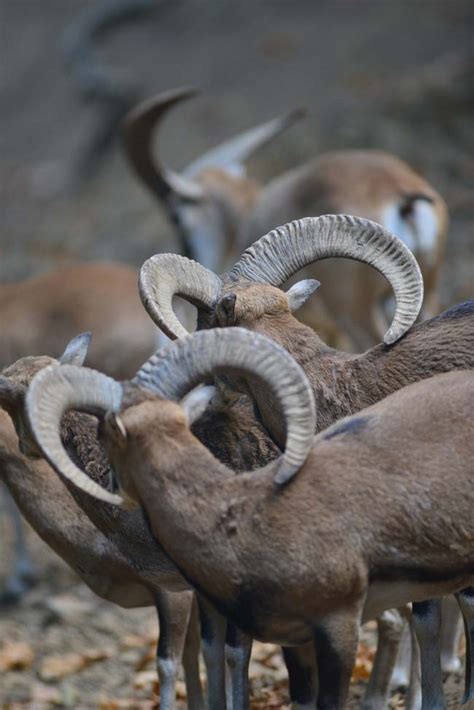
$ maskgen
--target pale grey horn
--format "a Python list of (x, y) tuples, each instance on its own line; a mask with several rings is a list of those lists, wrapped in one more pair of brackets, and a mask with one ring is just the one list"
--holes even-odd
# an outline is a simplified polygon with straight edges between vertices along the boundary
[(173, 296), (180, 296), (200, 308), (211, 309), (219, 297), (222, 287), (222, 282), (218, 276), (198, 263), (187, 258), (176, 254), (157, 254), (146, 261), (141, 268), (139, 276), (139, 291), (144, 306), (152, 319), (165, 334), (172, 339), (181, 338), (189, 334), (179, 321), (173, 310)]
[(267, 122), (243, 132), (231, 139), (210, 150), (191, 163), (182, 171), (184, 176), (192, 179), (203, 170), (210, 168), (220, 168), (234, 174), (240, 175), (244, 173), (243, 163), (257, 150), (274, 139), (297, 121), (306, 115), (305, 109), (299, 108)]
[(190, 88), (182, 88), (162, 93), (155, 97), (141, 103), (126, 115), (122, 127), (122, 140), (124, 149), (130, 164), (137, 175), (150, 190), (161, 200), (166, 202), (175, 195), (188, 200), (199, 201), (204, 197), (203, 191), (197, 183), (165, 167), (158, 159), (154, 159), (152, 140), (154, 131), (170, 108), (176, 104), (197, 94), (197, 90)]
[(61, 418), (69, 409), (77, 409), (98, 415), (110, 410), (119, 411), (122, 395), (122, 388), (119, 383), (103, 374), (87, 368), (71, 365), (51, 365), (39, 371), (33, 379), (28, 390), (26, 400), (26, 411), (31, 430), (45, 458), (58, 473), (70, 481), (77, 487), (86, 493), (105, 502), (117, 505), (124, 505), (124, 500), (121, 496), (110, 493), (95, 482), (72, 462), (65, 450), (61, 440), (60, 431)]
[(226, 328), (200, 331), (161, 349), (144, 364), (133, 380), (137, 384), (150, 390), (164, 398), (179, 401), (193, 388), (209, 376), (233, 371), (240, 375), (249, 375), (267, 385), (281, 407), (286, 424), (287, 437), (285, 450), (274, 481), (280, 485), (292, 478), (305, 462), (313, 441), (316, 424), (316, 415), (314, 398), (310, 384), (303, 370), (287, 352), (273, 341), (259, 334), (240, 328)]
[(301, 269), (319, 260), (332, 257), (345, 257), (365, 263), (377, 269), (390, 283), (396, 299), (396, 311), (391, 325), (384, 337), (385, 344), (394, 343), (408, 331), (415, 321), (421, 308), (423, 299), (423, 279), (415, 257), (403, 243), (379, 224), (365, 219), (344, 215), (326, 215), (297, 220), (273, 230), (258, 240), (245, 251), (230, 273), (230, 278), (242, 278), (258, 282), (264, 282), (279, 286)]

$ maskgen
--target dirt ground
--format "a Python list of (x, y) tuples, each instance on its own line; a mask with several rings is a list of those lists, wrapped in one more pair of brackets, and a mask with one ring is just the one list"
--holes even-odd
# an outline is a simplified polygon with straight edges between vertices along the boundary
[[(176, 168), (224, 138), (296, 106), (308, 106), (309, 118), (251, 160), (248, 172), (264, 180), (329, 148), (375, 147), (395, 152), (424, 174), (447, 200), (451, 218), (442, 289), (444, 306), (474, 296), (474, 66), (473, 55), (474, 3), (470, 0), (308, 0), (282, 1), (158, 0), (154, 11), (111, 33), (96, 45), (99, 62), (135, 85), (141, 97), (181, 85), (198, 85), (203, 95), (179, 108), (165, 127), (162, 149), (165, 159)], [(98, 105), (82, 102), (60, 59), (59, 45), (62, 31), (81, 12), (93, 5), (95, 0), (0, 0), (0, 280), (9, 281), (80, 259), (113, 258), (139, 266), (152, 252), (175, 247), (172, 229), (157, 206), (131, 176), (116, 142), (92, 170), (80, 179), (78, 170), (101, 120)], [(41, 581), (19, 608), (0, 611), (0, 710), (74, 708), (109, 710), (157, 707), (150, 640), (156, 635), (153, 611), (123, 611), (97, 599), (32, 534), (30, 541)], [(284, 675), (278, 657), (259, 645), (252, 668), (254, 708), (287, 708)], [(0, 584), (9, 567), (8, 532), (0, 519)], [(447, 678), (446, 689), (450, 709), (459, 706), (461, 676)], [(359, 707), (362, 684), (353, 685), (350, 707)], [(19, 670), (10, 670), (11, 654), (17, 653)], [(403, 707), (403, 698), (395, 695), (392, 706)]]
[[(159, 691), (154, 664), (154, 656), (157, 626), (154, 610), (123, 610), (98, 598), (31, 532), (29, 542), (37, 568), (41, 573), (41, 582), (27, 594), (22, 604), (16, 608), (0, 610), (0, 710), (52, 710), (59, 708), (82, 710), (154, 710), (159, 707)], [(256, 643), (250, 668), (252, 695), (251, 710), (289, 709), (286, 673), (278, 648), (269, 645)], [(375, 634), (371, 624), (364, 628), (348, 709), (359, 708), (373, 657)], [(463, 674), (448, 676), (444, 685), (448, 708), (459, 708), (463, 690)], [(404, 708), (404, 697), (401, 693), (394, 693), (389, 708)], [(178, 689), (180, 710), (186, 708), (184, 683), (180, 681)], [(474, 710), (474, 702), (462, 708)]]

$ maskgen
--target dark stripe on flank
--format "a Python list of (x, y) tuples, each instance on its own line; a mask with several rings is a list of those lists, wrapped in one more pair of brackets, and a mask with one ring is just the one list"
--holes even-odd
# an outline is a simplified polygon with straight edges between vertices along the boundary
[(329, 440), (337, 436), (345, 434), (356, 434), (365, 429), (369, 424), (371, 417), (367, 415), (368, 416), (353, 417), (341, 423), (331, 427), (327, 433), (322, 436), (323, 440)]
[(453, 319), (457, 319), (474, 315), (474, 299), (466, 302), (456, 305), (427, 322), (434, 322), (438, 320)]
[(370, 574), (370, 583), (406, 581), (417, 583), (438, 583), (447, 582), (469, 575), (474, 575), (474, 563), (466, 563), (466, 565), (448, 570), (418, 567), (403, 566), (379, 567), (372, 570)]

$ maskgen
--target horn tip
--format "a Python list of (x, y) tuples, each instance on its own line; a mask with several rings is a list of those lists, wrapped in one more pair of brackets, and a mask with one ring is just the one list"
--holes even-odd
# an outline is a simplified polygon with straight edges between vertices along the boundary
[(384, 344), (388, 346), (392, 345), (396, 342), (407, 332), (408, 328), (403, 328), (403, 329), (391, 327), (385, 334), (383, 340)]
[(287, 484), (296, 474), (301, 467), (293, 464), (283, 463), (279, 468), (277, 472), (274, 477), (274, 482), (276, 486), (281, 487)]
[(119, 507), (126, 510), (131, 510), (139, 506), (126, 495), (111, 493), (103, 488), (99, 491), (86, 491), (93, 497), (98, 498), (109, 504)]

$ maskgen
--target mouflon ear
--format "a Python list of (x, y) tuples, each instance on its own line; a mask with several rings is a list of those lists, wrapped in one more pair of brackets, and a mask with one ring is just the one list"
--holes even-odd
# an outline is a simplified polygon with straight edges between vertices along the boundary
[(13, 381), (6, 377), (0, 376), (0, 407), (6, 405), (14, 406), (20, 404), (26, 391), (26, 387), (19, 383)]
[(85, 359), (89, 348), (92, 336), (91, 332), (85, 332), (76, 336), (69, 342), (59, 360), (60, 364), (64, 365), (64, 364), (80, 366), (83, 365)]
[(236, 295), (233, 293), (227, 293), (217, 303), (215, 307), (217, 321), (221, 327), (227, 327), (235, 325), (235, 313)]
[(320, 282), (313, 279), (307, 279), (298, 282), (291, 287), (286, 293), (288, 299), (290, 310), (293, 312), (299, 309), (307, 300), (320, 286)]

